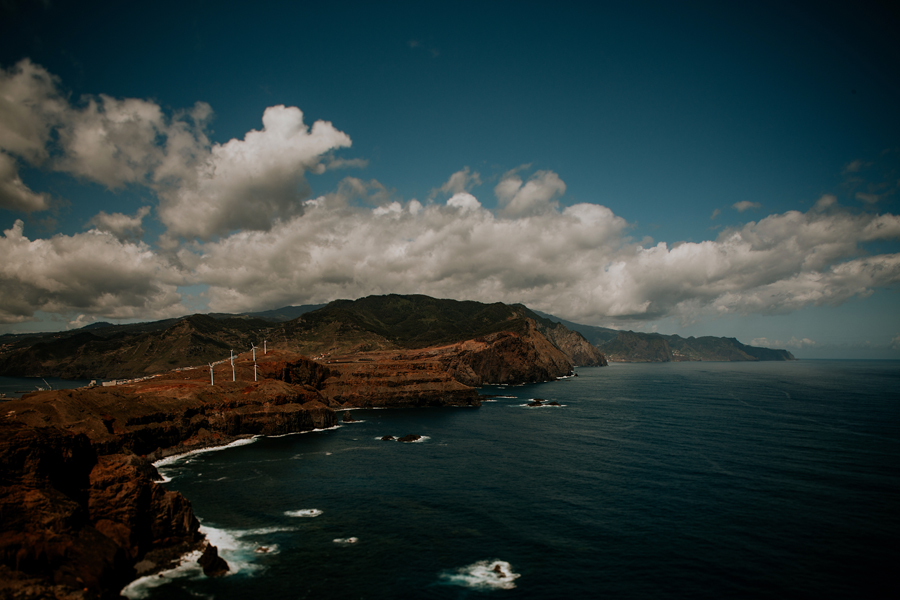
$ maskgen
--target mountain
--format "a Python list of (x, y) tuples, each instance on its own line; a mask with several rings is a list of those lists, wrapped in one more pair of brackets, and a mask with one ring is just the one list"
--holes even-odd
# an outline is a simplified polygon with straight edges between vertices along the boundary
[(3, 348), (0, 354), (0, 375), (13, 376), (59, 377), (72, 379), (115, 378), (143, 376), (166, 371), (179, 367), (202, 365), (228, 357), (231, 350), (247, 351), (252, 343), (261, 343), (272, 323), (259, 319), (234, 317), (218, 319), (205, 315), (192, 315), (187, 317), (143, 324), (119, 325), (57, 333), (17, 340)]
[[(187, 366), (199, 366), (229, 358), (231, 351), (247, 353), (252, 345), (267, 344), (301, 354), (337, 356), (369, 351), (444, 346), (507, 331), (529, 341), (535, 331), (566, 357), (569, 365), (604, 365), (605, 357), (579, 334), (534, 313), (523, 306), (437, 299), (419, 295), (408, 296), (388, 295), (336, 301), (318, 309), (308, 306), (292, 307), (248, 315), (197, 315), (151, 323), (123, 325), (93, 326), (73, 331), (23, 337), (3, 336), (0, 354), (0, 376), (49, 376), (75, 379), (139, 377)], [(294, 314), (300, 315), (292, 320), (277, 322)], [(555, 368), (547, 371), (560, 375)]]

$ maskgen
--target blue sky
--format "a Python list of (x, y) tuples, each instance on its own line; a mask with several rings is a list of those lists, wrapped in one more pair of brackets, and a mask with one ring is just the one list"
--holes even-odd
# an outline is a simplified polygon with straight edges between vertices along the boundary
[(790, 350), (800, 357), (900, 357), (900, 225), (897, 188), (900, 182), (900, 46), (896, 38), (897, 14), (879, 4), (704, 3), (462, 3), (158, 3), (136, 6), (97, 2), (9, 2), (0, 11), (0, 247), (0, 332), (76, 327), (93, 321), (144, 320), (208, 310), (236, 312), (394, 292), (524, 304), (587, 324), (689, 335), (722, 335)]

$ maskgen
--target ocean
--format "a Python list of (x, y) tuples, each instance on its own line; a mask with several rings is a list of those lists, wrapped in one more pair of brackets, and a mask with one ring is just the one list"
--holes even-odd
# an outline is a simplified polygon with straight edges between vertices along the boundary
[[(900, 361), (799, 361), (795, 362), (623, 364), (577, 369), (577, 376), (545, 384), (483, 387), (486, 402), (479, 408), (353, 410), (356, 421), (328, 430), (271, 438), (160, 463), (168, 487), (189, 497), (203, 528), (233, 569), (229, 576), (207, 579), (190, 562), (175, 571), (139, 580), (124, 591), (130, 598), (450, 598), (821, 598), (900, 597)], [(417, 443), (381, 441), (381, 436), (423, 435)], [(558, 402), (560, 406), (527, 407), (534, 397)]]
[(0, 401), (7, 399), (18, 398), (27, 393), (50, 389), (72, 389), (89, 385), (90, 380), (72, 380), (49, 377), (48, 378), (28, 377), (0, 377)]

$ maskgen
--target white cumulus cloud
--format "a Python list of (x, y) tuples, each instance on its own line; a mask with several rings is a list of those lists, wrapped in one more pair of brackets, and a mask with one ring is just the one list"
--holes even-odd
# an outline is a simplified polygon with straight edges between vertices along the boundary
[(207, 239), (236, 229), (268, 230), (276, 219), (288, 218), (302, 212), (302, 201), (310, 194), (304, 175), (306, 171), (320, 168), (320, 158), (333, 149), (350, 146), (350, 138), (327, 122), (317, 120), (310, 129), (304, 124), (302, 111), (295, 107), (275, 106), (266, 109), (263, 115), (263, 129), (248, 132), (243, 140), (233, 139), (223, 144), (214, 144), (206, 156), (199, 160), (191, 173), (185, 173), (177, 186), (161, 193), (163, 201), (159, 209), (159, 216), (172, 236)]
[(162, 318), (186, 313), (176, 288), (184, 279), (180, 272), (142, 243), (123, 242), (111, 234), (94, 230), (70, 236), (59, 235), (52, 238), (31, 240), (25, 237), (23, 221), (17, 220), (12, 228), (5, 230), (0, 238), (0, 305), (0, 323), (15, 323), (32, 319), (36, 310), (50, 313), (99, 315), (115, 319), (138, 318)]
[(673, 316), (689, 319), (705, 314), (786, 312), (809, 305), (834, 304), (900, 282), (900, 254), (860, 256), (861, 242), (900, 238), (900, 219), (895, 216), (790, 211), (723, 232), (717, 239), (696, 243), (642, 245), (627, 238), (628, 224), (603, 205), (580, 204), (531, 216), (503, 218), (484, 208), (472, 194), (459, 193), (443, 204), (396, 203), (372, 209), (352, 206), (333, 196), (309, 202), (305, 213), (277, 223), (269, 232), (242, 232), (182, 253), (182, 261), (193, 269), (196, 281), (209, 285), (208, 297), (213, 310), (234, 311), (381, 293), (423, 293), (437, 296), (522, 303), (582, 322), (600, 322), (611, 317), (644, 320)]
[(518, 169), (506, 174), (497, 185), (494, 190), (499, 202), (502, 216), (518, 217), (541, 214), (556, 208), (558, 204), (557, 199), (566, 191), (566, 186), (556, 173), (549, 171), (537, 171), (524, 183), (517, 173)]

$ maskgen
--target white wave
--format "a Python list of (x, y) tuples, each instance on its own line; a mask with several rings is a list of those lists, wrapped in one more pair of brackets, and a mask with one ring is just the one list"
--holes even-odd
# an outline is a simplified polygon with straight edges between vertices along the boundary
[(296, 517), (316, 517), (322, 514), (323, 511), (318, 509), (313, 508), (311, 509), (302, 509), (294, 511), (285, 511), (285, 516)]
[(346, 545), (350, 544), (354, 544), (358, 542), (358, 537), (349, 537), (347, 538), (335, 538), (332, 542), (339, 544)]
[(216, 546), (219, 556), (225, 560), (229, 566), (228, 576), (239, 572), (250, 573), (257, 571), (263, 567), (252, 563), (256, 557), (256, 550), (260, 545), (242, 541), (238, 532), (201, 525), (200, 530), (206, 537), (210, 544)]
[(243, 438), (221, 446), (211, 446), (198, 449), (179, 454), (169, 456), (154, 462), (153, 465), (158, 468), (168, 466), (182, 461), (190, 457), (205, 453), (223, 450), (230, 448), (251, 444), (257, 441), (260, 436), (253, 436), (249, 438)]
[(120, 595), (124, 596), (132, 600), (147, 598), (152, 590), (170, 582), (174, 579), (189, 578), (197, 578), (204, 575), (198, 561), (202, 554), (200, 551), (194, 551), (182, 556), (178, 565), (173, 568), (139, 578), (133, 581), (120, 591)]
[(243, 530), (235, 530), (231, 533), (237, 537), (241, 538), (251, 536), (257, 536), (266, 535), (274, 533), (289, 532), (297, 531), (297, 527), (285, 527), (275, 526), (273, 527), (268, 527)]
[[(413, 441), (407, 442), (403, 443), (422, 443), (432, 438), (429, 436), (420, 436), (419, 439)], [(394, 436), (393, 440), (382, 440), (382, 437), (377, 437), (373, 439), (381, 441), (400, 441), (398, 436)]]
[(520, 574), (513, 572), (511, 566), (508, 562), (497, 560), (486, 560), (477, 562), (451, 572), (442, 573), (440, 578), (450, 584), (481, 590), (506, 589), (512, 589), (516, 587), (514, 580), (519, 578)]
[(288, 433), (284, 434), (265, 436), (269, 438), (278, 438), (290, 436), (327, 431), (334, 430), (341, 428), (340, 424), (336, 425), (331, 427), (323, 428), (317, 428), (309, 430), (293, 432)]

